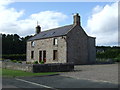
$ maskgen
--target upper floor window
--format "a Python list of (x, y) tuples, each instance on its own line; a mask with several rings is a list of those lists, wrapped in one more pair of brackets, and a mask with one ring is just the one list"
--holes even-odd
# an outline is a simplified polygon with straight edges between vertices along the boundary
[(54, 38), (53, 43), (53, 45), (58, 45), (58, 39), (56, 38)]
[(35, 42), (33, 40), (31, 43), (32, 48), (33, 47), (35, 46)]

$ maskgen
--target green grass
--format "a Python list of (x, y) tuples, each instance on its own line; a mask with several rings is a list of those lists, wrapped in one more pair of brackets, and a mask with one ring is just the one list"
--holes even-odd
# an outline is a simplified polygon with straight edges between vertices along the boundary
[(56, 72), (48, 72), (38, 73), (26, 72), (17, 70), (3, 69), (2, 70), (2, 77), (14, 77), (27, 76), (40, 76), (43, 75), (41, 76), (46, 75), (59, 74)]

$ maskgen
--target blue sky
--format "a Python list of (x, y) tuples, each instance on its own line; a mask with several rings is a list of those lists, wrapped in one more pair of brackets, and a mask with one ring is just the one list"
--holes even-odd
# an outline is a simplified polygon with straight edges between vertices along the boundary
[(96, 37), (96, 45), (108, 45), (114, 46), (118, 45), (118, 3), (116, 2), (2, 2), (1, 4), (1, 0), (0, 1), (0, 33), (13, 34), (15, 33), (21, 36), (34, 35), (35, 33), (35, 27), (38, 21), (41, 27), (42, 27), (42, 31), (49, 30), (47, 29), (55, 28), (61, 26), (68, 25), (73, 23), (73, 14), (78, 13), (80, 14), (81, 18), (81, 24), (87, 34), (90, 36)]
[(25, 14), (20, 18), (18, 19), (24, 19), (28, 17), (30, 15), (34, 13), (37, 13), (43, 11), (54, 11), (61, 12), (69, 16), (69, 17), (65, 22), (61, 22), (60, 25), (69, 24), (70, 24), (74, 21), (73, 20), (72, 18), (74, 13), (79, 13), (81, 17), (83, 27), (84, 26), (85, 26), (87, 22), (87, 20), (91, 13), (93, 8), (97, 6), (98, 5), (103, 6), (103, 7), (107, 4), (112, 4), (112, 2), (15, 2), (17, 3), (13, 3), (8, 6), (8, 8), (14, 7), (15, 8), (19, 11), (20, 10), (25, 10)]

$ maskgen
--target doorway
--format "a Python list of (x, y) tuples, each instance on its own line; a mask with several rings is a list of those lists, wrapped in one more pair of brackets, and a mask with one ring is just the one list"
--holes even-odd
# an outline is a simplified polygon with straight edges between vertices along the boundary
[(46, 50), (42, 50), (44, 51), (39, 51), (39, 62), (43, 62), (42, 61), (46, 62)]
[(42, 51), (39, 51), (39, 62), (43, 61), (42, 60)]
[(43, 61), (46, 62), (46, 51), (44, 49), (43, 54)]

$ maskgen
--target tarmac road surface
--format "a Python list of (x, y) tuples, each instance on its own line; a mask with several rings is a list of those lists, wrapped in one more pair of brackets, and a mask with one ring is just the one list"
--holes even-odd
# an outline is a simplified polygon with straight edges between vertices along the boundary
[(41, 76), (31, 77), (27, 77), (11, 78), (2, 78), (2, 87), (3, 89), (1, 90), (4, 90), (4, 88), (45, 88), (54, 89), (69, 88), (118, 88), (118, 84), (115, 84), (107, 82), (97, 82), (90, 80), (77, 79), (75, 78), (63, 76), (57, 75), (53, 76), (47, 76), (39, 77)]

